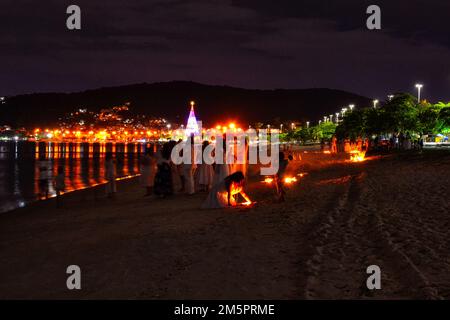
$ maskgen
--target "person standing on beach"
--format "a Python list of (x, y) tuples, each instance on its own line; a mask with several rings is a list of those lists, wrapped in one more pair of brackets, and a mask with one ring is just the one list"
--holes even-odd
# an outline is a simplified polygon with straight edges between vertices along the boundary
[(331, 153), (332, 153), (336, 154), (337, 152), (337, 140), (336, 136), (333, 136), (331, 142)]
[(63, 193), (65, 189), (65, 180), (64, 167), (61, 165), (59, 165), (57, 169), (57, 174), (54, 182), (56, 194), (56, 199), (57, 207), (61, 206), (60, 205), (60, 197), (61, 193)]
[[(223, 155), (222, 160), (223, 163), (215, 163), (214, 166), (214, 170), (213, 185), (217, 184), (223, 181), (226, 177), (230, 175), (230, 167), (228, 163), (227, 162), (225, 142), (226, 141), (225, 136), (223, 140), (222, 151)], [(220, 147), (216, 142), (216, 148)]]
[(194, 172), (196, 168), (195, 158), (194, 141), (193, 137), (190, 137), (186, 143), (190, 144), (191, 152), (190, 163), (184, 163), (183, 166), (183, 174), (185, 181), (185, 190), (188, 195), (191, 195), (195, 193), (195, 189)]
[(172, 170), (171, 168), (170, 159), (171, 151), (170, 147), (168, 143), (165, 143), (159, 153), (157, 167), (157, 171), (155, 177), (154, 184), (154, 188), (153, 190), (154, 194), (160, 197), (165, 197), (173, 194)]
[[(185, 179), (183, 169), (183, 165), (182, 163), (178, 165), (176, 165), (176, 173), (180, 180), (180, 188), (179, 192), (185, 192)], [(182, 143), (182, 139), (179, 139), (178, 142), (178, 144)], [(181, 157), (183, 151), (181, 151)]]
[(108, 198), (114, 198), (117, 190), (116, 187), (116, 170), (115, 161), (111, 152), (107, 152), (105, 156), (105, 177), (108, 182), (107, 181), (106, 187), (106, 191)]
[(278, 172), (275, 176), (275, 182), (277, 197), (277, 201), (282, 202), (286, 201), (285, 200), (285, 192), (283, 183), (284, 177), (289, 161), (293, 159), (290, 155), (289, 159), (285, 159), (285, 156), (283, 152), (279, 152), (279, 168)]
[(152, 195), (156, 170), (156, 159), (154, 155), (153, 146), (151, 146), (145, 150), (145, 155), (142, 157), (140, 165), (140, 174), (141, 172), (140, 180), (141, 184), (146, 190), (145, 196), (149, 196)]
[(41, 155), (39, 159), (38, 165), (39, 171), (39, 196), (42, 197), (42, 195), (46, 199), (48, 198), (49, 194), (49, 176), (50, 172), (48, 163), (46, 159), (45, 160), (45, 155)]
[[(200, 187), (201, 191), (209, 191), (213, 183), (214, 174), (214, 170), (211, 164), (209, 164), (205, 163), (203, 158), (203, 162), (199, 165), (198, 172), (198, 180)], [(204, 153), (205, 148), (209, 145), (209, 141), (204, 141), (202, 146), (202, 150)]]

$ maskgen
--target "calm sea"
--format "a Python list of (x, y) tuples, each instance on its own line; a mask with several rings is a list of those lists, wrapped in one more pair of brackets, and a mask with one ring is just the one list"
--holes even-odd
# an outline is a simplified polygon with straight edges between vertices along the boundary
[(8, 211), (25, 206), (29, 203), (40, 199), (39, 178), (40, 173), (39, 168), (43, 162), (48, 169), (48, 187), (50, 196), (55, 196), (54, 179), (57, 173), (58, 166), (62, 166), (65, 174), (66, 192), (87, 188), (106, 182), (104, 175), (104, 158), (105, 152), (110, 151), (115, 155), (116, 163), (117, 177), (133, 176), (139, 173), (139, 157), (145, 146), (138, 144), (110, 144), (64, 143), (42, 143), (38, 144), (30, 142), (0, 142), (0, 213)]

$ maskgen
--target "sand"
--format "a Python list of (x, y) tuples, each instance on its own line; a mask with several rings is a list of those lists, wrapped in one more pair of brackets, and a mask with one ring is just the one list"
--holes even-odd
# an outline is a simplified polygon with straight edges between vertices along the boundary
[[(307, 152), (301, 161), (291, 162), (290, 174), (309, 173), (288, 189), (286, 203), (275, 203), (273, 190), (262, 182), (260, 176), (252, 176), (248, 184), (248, 195), (258, 203), (250, 208), (233, 208), (213, 210), (199, 210), (206, 194), (186, 195), (179, 194), (167, 199), (147, 198), (135, 179), (120, 182), (117, 200), (105, 199), (102, 186), (69, 194), (63, 198), (63, 208), (57, 208), (53, 199), (0, 215), (0, 298), (83, 299), (319, 299), (429, 299), (450, 298), (450, 252), (449, 229), (450, 153), (415, 152), (375, 157), (362, 163), (348, 163), (345, 156), (336, 157), (320, 153)], [(80, 266), (82, 274), (82, 290), (69, 291), (66, 287), (66, 267), (73, 264)], [(370, 291), (366, 287), (366, 267), (374, 264), (381, 268), (381, 290)]]

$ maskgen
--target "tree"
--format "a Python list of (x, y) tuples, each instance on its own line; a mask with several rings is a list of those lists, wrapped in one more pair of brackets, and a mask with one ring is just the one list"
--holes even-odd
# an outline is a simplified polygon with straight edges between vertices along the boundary
[(356, 139), (356, 138), (364, 135), (365, 129), (365, 112), (363, 108), (358, 110), (354, 110), (346, 113), (343, 118), (337, 130), (338, 136), (340, 138), (347, 138)]
[(419, 125), (419, 132), (422, 134), (434, 134), (439, 133), (441, 125), (439, 118), (440, 111), (442, 108), (439, 104), (434, 105), (430, 104), (425, 104), (427, 105), (422, 105), (418, 115)]
[(323, 122), (316, 126), (312, 127), (312, 135), (314, 139), (318, 140), (323, 139), (330, 140), (335, 133), (336, 129), (336, 125), (335, 123), (330, 121), (325, 121), (327, 122)]
[(405, 94), (399, 94), (397, 95), (383, 107), (384, 113), (383, 120), (385, 124), (385, 128), (384, 129), (388, 132), (395, 132), (410, 133), (419, 131), (419, 123), (418, 118), (419, 110), (416, 99), (415, 97), (409, 94), (403, 93)]
[(447, 107), (443, 107), (439, 112), (438, 119), (439, 127), (439, 131), (445, 134), (446, 134), (450, 133), (450, 102)]

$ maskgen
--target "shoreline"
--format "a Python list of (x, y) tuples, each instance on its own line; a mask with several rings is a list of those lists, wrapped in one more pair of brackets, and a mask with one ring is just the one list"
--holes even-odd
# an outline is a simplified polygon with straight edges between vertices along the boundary
[[(12, 209), (0, 212), (0, 216), (24, 209), (28, 208), (32, 208), (32, 206), (36, 206), (40, 203), (56, 202), (56, 195), (50, 195), (48, 198), (29, 200), (22, 206), (19, 205)], [(73, 190), (67, 191), (60, 195), (61, 199), (66, 199), (72, 195), (74, 196), (82, 192), (87, 192), (94, 189), (96, 196), (98, 192), (97, 190), (103, 187), (104, 188), (107, 182), (102, 182), (94, 185), (84, 187)], [(118, 187), (123, 183), (122, 181), (130, 180), (139, 178), (140, 174), (136, 174), (134, 175), (121, 177), (116, 179), (116, 183)]]

